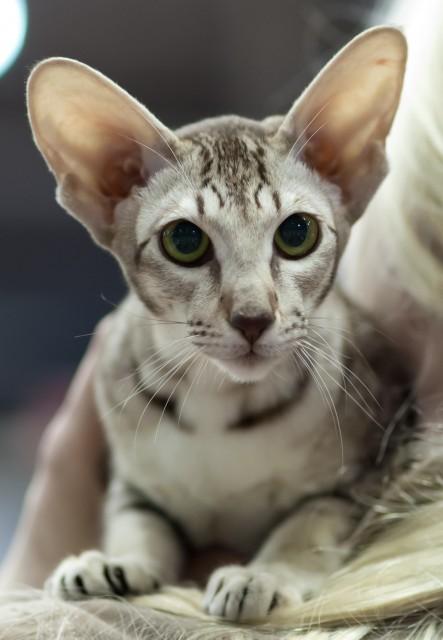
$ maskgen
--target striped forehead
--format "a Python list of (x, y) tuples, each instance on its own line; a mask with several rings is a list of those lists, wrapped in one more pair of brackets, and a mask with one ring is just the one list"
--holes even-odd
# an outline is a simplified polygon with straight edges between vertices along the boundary
[[(263, 205), (262, 199), (265, 188), (271, 189), (271, 181), (266, 160), (266, 147), (261, 139), (247, 135), (220, 135), (216, 136), (201, 135), (192, 140), (197, 151), (198, 157), (198, 173), (195, 180), (201, 192), (197, 194), (197, 208), (200, 215), (205, 215), (205, 201), (209, 191), (215, 199), (219, 209), (223, 209), (227, 203), (243, 212), (252, 204), (257, 209), (261, 209)], [(276, 208), (280, 207), (279, 196), (275, 188), (271, 193), (271, 198)]]

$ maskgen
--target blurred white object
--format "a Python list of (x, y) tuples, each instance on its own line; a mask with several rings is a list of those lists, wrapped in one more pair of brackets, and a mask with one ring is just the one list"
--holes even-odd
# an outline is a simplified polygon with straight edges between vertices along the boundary
[(25, 0), (0, 0), (0, 77), (13, 65), (23, 46), (27, 29), (27, 8)]

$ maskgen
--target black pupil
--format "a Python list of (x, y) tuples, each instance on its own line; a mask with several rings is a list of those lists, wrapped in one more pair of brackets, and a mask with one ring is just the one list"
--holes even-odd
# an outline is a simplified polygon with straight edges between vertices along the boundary
[(202, 239), (202, 231), (196, 226), (188, 222), (179, 222), (172, 231), (172, 240), (177, 250), (181, 253), (186, 254), (190, 254), (196, 251), (200, 246)]
[(281, 224), (279, 231), (280, 231), (280, 236), (284, 243), (292, 247), (296, 247), (302, 245), (307, 236), (309, 227), (309, 221), (302, 217), (296, 214), (291, 216)]

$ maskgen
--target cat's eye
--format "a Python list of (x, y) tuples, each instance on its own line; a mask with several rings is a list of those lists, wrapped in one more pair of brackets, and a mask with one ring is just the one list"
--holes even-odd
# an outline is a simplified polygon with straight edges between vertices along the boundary
[(319, 227), (318, 223), (314, 217), (305, 213), (297, 213), (290, 216), (280, 225), (275, 234), (274, 239), (275, 244), (284, 257), (292, 259), (302, 258), (315, 248), (319, 235)]
[(163, 230), (161, 236), (161, 242), (165, 252), (172, 260), (185, 266), (194, 266), (202, 263), (209, 253), (210, 247), (210, 241), (208, 236), (196, 225), (186, 220), (177, 220), (167, 225)]

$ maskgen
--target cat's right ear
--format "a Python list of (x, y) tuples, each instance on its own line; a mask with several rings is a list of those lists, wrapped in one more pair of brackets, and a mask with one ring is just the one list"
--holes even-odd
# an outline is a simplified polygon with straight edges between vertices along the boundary
[(398, 106), (404, 75), (407, 52), (406, 39), (399, 30), (387, 27), (380, 27), (367, 30), (355, 38), (330, 61), (307, 88), (283, 120), (276, 134), (277, 139), (293, 157), (299, 158), (323, 177), (339, 187), (351, 221), (355, 220), (362, 212), (386, 173), (385, 142)]
[(80, 220), (88, 228), (99, 243), (108, 247), (112, 242), (115, 229), (115, 206), (128, 196), (133, 186), (146, 184), (153, 173), (173, 161), (179, 144), (176, 136), (156, 119), (151, 113), (117, 85), (95, 70), (79, 62), (63, 58), (51, 58), (40, 63), (33, 70), (28, 81), (28, 112), (35, 141), (57, 181), (57, 198), (61, 205)]

